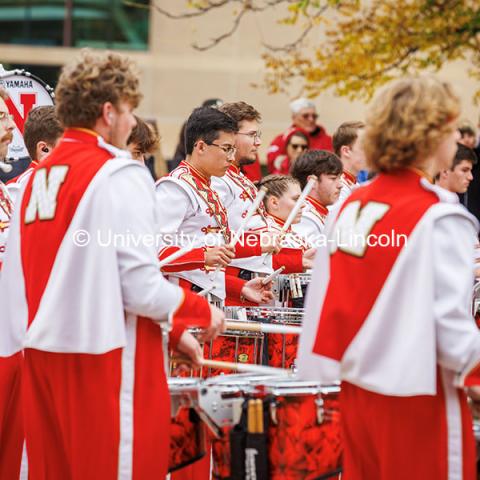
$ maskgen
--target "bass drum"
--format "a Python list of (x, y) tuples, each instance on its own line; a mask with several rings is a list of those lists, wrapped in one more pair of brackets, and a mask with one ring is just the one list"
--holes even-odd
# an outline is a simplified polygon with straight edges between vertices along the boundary
[(9, 146), (7, 160), (14, 161), (22, 158), (29, 157), (23, 138), (24, 124), (29, 112), (34, 108), (40, 106), (48, 106), (54, 104), (54, 90), (42, 80), (29, 72), (17, 69), (10, 71), (4, 71), (0, 65), (0, 85), (8, 92), (9, 96), (6, 103), (10, 113), (13, 115), (16, 126), (12, 143)]

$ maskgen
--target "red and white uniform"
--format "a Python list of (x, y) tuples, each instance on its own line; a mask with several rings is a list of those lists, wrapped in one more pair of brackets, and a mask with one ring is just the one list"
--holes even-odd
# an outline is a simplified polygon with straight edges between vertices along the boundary
[(312, 245), (320, 245), (320, 239), (322, 238), (325, 228), (325, 223), (329, 212), (327, 208), (315, 199), (310, 196), (307, 196), (301, 218), (300, 222), (291, 226), (294, 232), (303, 237)]
[[(192, 242), (196, 245), (200, 245), (168, 266), (164, 270), (169, 272), (169, 279), (180, 279), (203, 289), (210, 289), (213, 300), (223, 301), (228, 293), (238, 298), (245, 282), (226, 276), (224, 270), (207, 269), (204, 265), (204, 249), (209, 246), (219, 246), (229, 243), (232, 236), (227, 211), (217, 193), (211, 186), (211, 180), (207, 179), (187, 162), (182, 161), (176, 169), (157, 183), (157, 200), (158, 215), (161, 220), (159, 232), (163, 237), (165, 243), (173, 243), (176, 247), (166, 246), (160, 252), (160, 259), (164, 258), (180, 247)], [(237, 244), (235, 252), (237, 257), (242, 257), (260, 254), (260, 245), (252, 246)]]
[(462, 386), (476, 380), (471, 373), (480, 360), (480, 334), (470, 313), (473, 273), (471, 260), (476, 239), (476, 220), (458, 204), (457, 196), (431, 184), (414, 170), (404, 170), (394, 174), (381, 174), (368, 185), (355, 190), (343, 205), (337, 218), (328, 232), (329, 246), (318, 249), (312, 280), (316, 295), (308, 295), (298, 360), (300, 376), (326, 383), (342, 380), (341, 408), (345, 448), (343, 477), (347, 480), (386, 479), (390, 480), (411, 479), (474, 480), (475, 476), (472, 425)]
[(156, 248), (153, 242), (156, 221), (153, 182), (142, 165), (130, 159), (128, 153), (107, 144), (92, 132), (81, 129), (68, 129), (57, 148), (30, 177), (13, 217), (9, 245), (0, 286), (1, 322), (0, 355), (7, 358), (23, 348), (25, 353), (22, 387), (29, 466), (31, 479), (139, 478), (162, 478), (167, 472), (170, 415), (168, 392), (163, 365), (161, 322), (173, 315), (175, 325), (177, 320), (193, 324), (192, 318), (198, 315), (198, 323), (209, 324), (209, 307), (205, 300), (186, 292), (165, 280), (159, 270)]
[(2, 265), (2, 261), (5, 251), (8, 232), (9, 227), (13, 211), (13, 202), (5, 185), (0, 180), (0, 272)]
[[(238, 230), (249, 209), (255, 200), (258, 191), (254, 184), (239, 171), (238, 167), (231, 165), (225, 176), (212, 178), (212, 186), (218, 194), (228, 213), (229, 224), (233, 230)], [(285, 266), (285, 273), (297, 273), (303, 271), (302, 262), (302, 252), (297, 249), (286, 248), (274, 255), (259, 255), (246, 258), (235, 258), (227, 269), (227, 273), (235, 275), (235, 271), (242, 269), (261, 274), (270, 274), (281, 266)], [(260, 235), (263, 232), (267, 232), (275, 228), (274, 223), (267, 213), (262, 203), (257, 211), (250, 219), (244, 231)]]
[[(231, 232), (229, 228), (227, 214), (217, 195), (210, 187), (210, 182), (200, 173), (187, 162), (182, 161), (178, 167), (167, 176), (159, 180), (156, 186), (157, 206), (157, 214), (160, 219), (159, 230), (166, 244), (170, 243), (180, 248), (191, 242), (197, 247), (190, 252), (187, 257), (183, 256), (175, 264), (178, 268), (168, 275), (170, 279), (181, 278), (203, 289), (213, 288), (210, 293), (222, 301), (225, 297), (225, 273), (221, 270), (216, 273), (214, 269), (206, 270), (204, 264), (204, 249), (208, 246), (219, 246), (228, 243), (231, 237)], [(167, 247), (160, 252), (160, 258), (167, 256), (175, 249)], [(187, 269), (190, 265), (194, 269)]]
[(22, 188), (27, 184), (28, 180), (38, 165), (38, 161), (32, 160), (29, 166), (26, 170), (16, 177), (7, 182), (7, 189), (13, 202), (16, 203), (17, 198)]

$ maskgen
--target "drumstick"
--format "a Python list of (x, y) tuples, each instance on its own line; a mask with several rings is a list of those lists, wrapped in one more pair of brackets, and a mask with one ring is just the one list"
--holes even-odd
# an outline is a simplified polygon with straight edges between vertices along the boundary
[(262, 374), (266, 375), (283, 376), (289, 376), (293, 375), (291, 370), (252, 364), (230, 362), (207, 359), (202, 359), (201, 366), (225, 369), (235, 370), (239, 372), (252, 373)]
[(226, 329), (232, 330), (243, 331), (248, 331), (266, 333), (291, 334), (295, 334), (299, 335), (303, 329), (300, 326), (284, 325), (256, 322), (243, 322), (235, 321), (231, 319), (226, 319), (225, 325)]
[(290, 227), (298, 212), (302, 206), (306, 198), (309, 194), (313, 188), (318, 177), (312, 175), (309, 178), (308, 182), (303, 190), (301, 194), (290, 213), (284, 225), (281, 230), (280, 236), (282, 237)]
[(271, 274), (267, 276), (262, 279), (262, 285), (265, 285), (270, 282), (277, 276), (282, 273), (285, 268), (285, 266), (282, 266), (276, 270)]

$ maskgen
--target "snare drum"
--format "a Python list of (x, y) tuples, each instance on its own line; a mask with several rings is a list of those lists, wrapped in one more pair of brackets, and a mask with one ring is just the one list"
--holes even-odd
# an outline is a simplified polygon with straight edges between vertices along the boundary
[(206, 452), (206, 432), (205, 425), (201, 420), (197, 412), (198, 406), (198, 399), (200, 383), (198, 379), (180, 378), (168, 378), (171, 401), (171, 432), (169, 466), (169, 471), (172, 472), (188, 465), (202, 458)]
[[(224, 334), (220, 335), (215, 339), (204, 344), (204, 358), (212, 359), (222, 361), (255, 364), (260, 364), (262, 360), (264, 339), (264, 334), (259, 332), (227, 330)], [(231, 373), (231, 370), (214, 368), (203, 368), (202, 376), (205, 378), (225, 373)]]
[(268, 449), (270, 480), (300, 479), (311, 480), (321, 477), (334, 476), (341, 471), (341, 460), (342, 450), (339, 405), (340, 386), (322, 386), (309, 382), (282, 381), (268, 384), (263, 387), (261, 394), (268, 393), (266, 400), (269, 404)]
[[(254, 332), (229, 329), (215, 339), (202, 344), (204, 358), (239, 363), (262, 364), (262, 360), (264, 344), (264, 334), (260, 332)], [(171, 362), (170, 369), (171, 376), (192, 377), (199, 377), (206, 378), (225, 373), (231, 373), (231, 369), (223, 369), (207, 367), (196, 369), (191, 368), (187, 372), (177, 373), (175, 370), (177, 366), (175, 362)], [(195, 335), (199, 334), (199, 329), (191, 331)]]
[[(282, 368), (294, 368), (297, 355), (299, 335), (293, 334), (286, 334), (270, 333), (266, 335), (266, 345), (265, 349), (268, 354), (268, 358), (265, 363), (271, 366)], [(248, 320), (284, 325), (297, 326), (301, 326), (303, 318), (304, 309), (267, 307), (250, 307), (245, 309)]]
[(272, 290), (275, 296), (277, 306), (282, 307), (303, 308), (306, 292), (311, 280), (311, 274), (307, 273), (303, 273), (301, 274), (297, 274), (279, 275), (273, 282)]

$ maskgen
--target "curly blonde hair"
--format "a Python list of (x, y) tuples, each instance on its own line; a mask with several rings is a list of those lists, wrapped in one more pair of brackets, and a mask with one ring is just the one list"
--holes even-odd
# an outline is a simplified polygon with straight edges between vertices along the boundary
[(108, 52), (102, 53), (84, 49), (79, 57), (64, 67), (55, 90), (56, 102), (56, 114), (63, 127), (80, 127), (89, 128), (93, 127), (96, 121), (101, 115), (103, 105), (107, 102), (111, 102), (116, 107), (122, 102), (126, 102), (133, 108), (137, 107), (142, 97), (139, 91), (139, 81), (137, 71), (133, 63), (128, 57), (116, 53)]
[(420, 166), (423, 160), (432, 154), (447, 134), (452, 132), (456, 127), (453, 122), (457, 119), (460, 113), (460, 101), (449, 84), (430, 76), (421, 76), (401, 80), (385, 88), (374, 100), (367, 114), (366, 128), (363, 138), (363, 145), (368, 165), (372, 171), (387, 172), (411, 166)]

